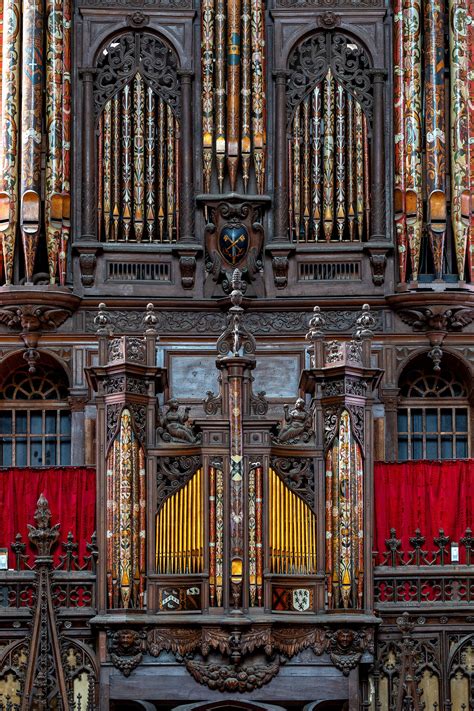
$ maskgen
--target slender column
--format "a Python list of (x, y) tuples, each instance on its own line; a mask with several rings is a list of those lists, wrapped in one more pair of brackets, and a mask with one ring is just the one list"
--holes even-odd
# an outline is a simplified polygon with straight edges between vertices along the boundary
[(179, 70), (181, 85), (181, 124), (180, 128), (181, 142), (181, 161), (180, 202), (180, 232), (179, 239), (183, 242), (194, 242), (194, 195), (193, 172), (193, 137), (192, 114), (192, 84), (193, 72), (186, 70)]
[(373, 116), (372, 149), (371, 205), (372, 215), (370, 241), (377, 241), (386, 239), (385, 230), (385, 173), (384, 128), (384, 90), (386, 70), (382, 69), (374, 69), (372, 73), (373, 77), (373, 85), (374, 107)]
[(82, 161), (82, 240), (97, 241), (96, 205), (96, 154), (94, 120), (94, 107), (93, 84), (95, 70), (85, 68), (82, 72), (83, 92), (83, 138)]
[(274, 200), (275, 214), (274, 237), (274, 241), (281, 242), (287, 242), (289, 238), (288, 229), (288, 167), (287, 163), (286, 98), (286, 88), (287, 72), (283, 70), (274, 72), (275, 84), (275, 109), (276, 113), (275, 152), (275, 177)]

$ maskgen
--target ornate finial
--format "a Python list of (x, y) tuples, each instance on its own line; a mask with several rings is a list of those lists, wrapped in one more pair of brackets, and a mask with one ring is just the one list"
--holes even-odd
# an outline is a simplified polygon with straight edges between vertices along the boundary
[(36, 523), (36, 527), (28, 524), (29, 531), (28, 536), (31, 542), (37, 548), (39, 557), (49, 557), (53, 546), (59, 536), (59, 523), (52, 527), (50, 525), (51, 517), (51, 513), (47, 499), (41, 494), (37, 503), (37, 508), (34, 517)]
[(428, 353), (428, 357), (433, 361), (433, 369), (436, 373), (441, 371), (441, 362), (443, 355), (442, 345), (436, 343)]
[(146, 312), (144, 317), (145, 333), (156, 333), (156, 324), (158, 323), (158, 319), (155, 313), (154, 306), (152, 303), (149, 303), (146, 308)]
[(230, 297), (232, 305), (229, 311), (227, 327), (224, 332), (217, 341), (217, 348), (220, 356), (226, 356), (230, 354), (234, 356), (255, 354), (256, 348), (256, 343), (255, 339), (244, 326), (243, 319), (244, 310), (241, 306), (243, 295), (242, 288), (243, 284), (240, 271), (237, 268), (233, 273), (231, 282), (232, 290)]
[(357, 339), (366, 339), (373, 338), (373, 330), (375, 329), (376, 323), (375, 318), (371, 312), (369, 304), (364, 304), (362, 307), (362, 311), (356, 320), (355, 324), (355, 328), (352, 336)]
[(322, 314), (319, 306), (315, 306), (313, 310), (313, 315), (309, 322), (309, 330), (306, 335), (306, 339), (312, 341), (324, 337), (324, 330), (326, 326), (326, 320)]
[(243, 287), (242, 274), (239, 269), (235, 269), (233, 273), (231, 282), (232, 290), (230, 297), (232, 304), (232, 310), (241, 309), (241, 305), (243, 297)]
[(108, 315), (106, 311), (106, 304), (103, 302), (99, 304), (99, 309), (97, 314), (94, 319), (94, 323), (97, 328), (96, 331), (98, 335), (109, 335), (109, 330), (110, 320)]
[(29, 347), (24, 351), (23, 356), (24, 360), (28, 363), (28, 370), (30, 374), (34, 374), (36, 371), (36, 362), (40, 359), (40, 355), (38, 351), (33, 347)]
[(401, 632), (403, 636), (409, 636), (413, 629), (416, 625), (416, 622), (410, 618), (409, 612), (405, 612), (396, 619), (396, 623)]

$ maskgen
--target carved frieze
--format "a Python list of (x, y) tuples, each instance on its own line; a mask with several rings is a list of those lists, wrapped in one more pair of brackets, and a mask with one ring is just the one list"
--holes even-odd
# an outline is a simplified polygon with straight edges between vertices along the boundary
[[(214, 313), (194, 311), (160, 311), (157, 315), (156, 331), (163, 335), (172, 335), (190, 332), (202, 335), (219, 335), (225, 327), (226, 315), (219, 312)], [(249, 331), (257, 335), (303, 334), (307, 332), (312, 313), (297, 311), (271, 312), (252, 312), (246, 312), (246, 325)], [(356, 310), (329, 310), (324, 312), (327, 332), (347, 332), (353, 330), (358, 314)], [(117, 332), (124, 332), (133, 333), (142, 331), (142, 322), (135, 311), (121, 311), (107, 310), (108, 322)], [(85, 330), (89, 333), (95, 333), (98, 325), (93, 322), (98, 311), (85, 311)], [(380, 333), (383, 329), (382, 311), (373, 312), (376, 324), (374, 330)]]
[(323, 8), (329, 7), (332, 8), (336, 7), (339, 8), (371, 8), (384, 7), (384, 0), (276, 0), (276, 7), (286, 8), (307, 9), (308, 7)]
[(103, 8), (123, 8), (129, 11), (135, 8), (168, 8), (172, 9), (177, 8), (192, 8), (192, 0), (133, 0), (132, 2), (129, 0), (79, 0), (78, 5), (80, 7)]

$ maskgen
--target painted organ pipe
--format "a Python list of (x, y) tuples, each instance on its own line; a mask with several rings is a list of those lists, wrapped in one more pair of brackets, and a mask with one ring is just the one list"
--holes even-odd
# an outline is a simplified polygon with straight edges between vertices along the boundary
[(119, 431), (110, 448), (107, 458), (107, 511), (106, 518), (107, 540), (107, 588), (109, 608), (140, 608), (144, 605), (146, 533), (146, 488), (144, 451), (134, 434), (132, 415), (126, 407), (121, 414)]
[(296, 108), (290, 123), (289, 152), (289, 220), (292, 237), (296, 242), (337, 241), (361, 241), (368, 235), (370, 211), (369, 135), (368, 124), (361, 106), (335, 79), (329, 69), (327, 76)]
[(406, 141), (406, 158), (407, 162), (405, 204), (406, 212), (407, 233), (410, 255), (413, 281), (417, 281), (418, 277), (423, 218), (422, 179), (421, 128), (422, 95), (421, 90), (421, 19), (420, 0), (405, 0), (403, 30), (404, 28), (404, 47), (405, 61), (404, 84), (405, 119)]
[(364, 572), (363, 555), (363, 462), (360, 446), (353, 434), (349, 412), (345, 410), (341, 413), (335, 438), (326, 455), (326, 568), (328, 576), (328, 607), (333, 608), (363, 608), (363, 578)]
[(444, 69), (444, 1), (440, 0), (433, 2), (425, 0), (425, 94), (424, 98), (425, 114), (425, 124), (424, 128), (426, 152), (426, 168), (427, 218), (430, 242), (434, 263), (435, 275), (437, 279), (442, 279), (444, 249), (447, 220), (446, 187), (446, 151)]
[(468, 143), (469, 151), (470, 195), (470, 218), (469, 237), (468, 254), (470, 278), (471, 284), (474, 280), (474, 0), (469, 0), (469, 15), (471, 19), (468, 29), (469, 69), (469, 103), (468, 107), (469, 123), (469, 139)]
[(468, 239), (470, 203), (468, 154), (469, 121), (468, 114), (468, 22), (466, 2), (459, 0), (449, 0), (449, 28), (450, 44), (451, 78), (450, 108), (451, 114), (451, 165), (452, 195), (451, 214), (458, 275), (460, 279), (464, 278), (466, 252)]
[(224, 552), (224, 476), (222, 468), (218, 466), (211, 466), (209, 472), (209, 594), (210, 598), (209, 603), (211, 607), (221, 607), (223, 603), (223, 574)]
[(2, 182), (0, 196), (0, 230), (1, 234), (5, 281), (8, 285), (12, 282), (14, 250), (18, 218), (18, 183), (20, 158), (19, 145), (20, 99), (21, 8), (20, 0), (7, 0), (4, 4), (3, 27), (1, 124), (2, 160), (1, 170)]
[(62, 104), (63, 88), (63, 54), (64, 32), (61, 0), (46, 0), (46, 41), (46, 116), (48, 139), (48, 149), (46, 159), (46, 190), (45, 213), (46, 235), (50, 278), (53, 284), (55, 281), (61, 242), (63, 219), (62, 195), (63, 183), (62, 161), (63, 157), (62, 143), (63, 135), (63, 108)]
[(59, 258), (59, 274), (60, 284), (64, 285), (66, 281), (67, 257), (67, 250), (70, 237), (71, 221), (71, 52), (72, 14), (72, 0), (63, 0), (63, 64), (62, 87), (62, 205), (62, 219)]
[(268, 482), (269, 508), (268, 516), (269, 540), (270, 572), (275, 574), (292, 575), (305, 575), (315, 573), (317, 568), (316, 555), (316, 517), (314, 513), (304, 501), (287, 487), (274, 470), (270, 469)]
[[(474, 34), (468, 19), (468, 4), (463, 0), (449, 0), (438, 2), (431, 0), (394, 0), (394, 62), (395, 214), (400, 283), (406, 283), (409, 264), (413, 281), (418, 279), (423, 229), (423, 201), (426, 205), (426, 231), (433, 263), (433, 276), (441, 280), (445, 268), (447, 236), (452, 234), (455, 258), (454, 268), (460, 280), (465, 278), (466, 256), (470, 282), (474, 277), (474, 253), (471, 249), (473, 231), (470, 225), (471, 198), (469, 180), (473, 181), (474, 161), (469, 155), (473, 132), (469, 108), (471, 75), (468, 62), (474, 63), (469, 33)], [(449, 39), (449, 118), (446, 111), (446, 78), (445, 55), (446, 17), (444, 9), (448, 9)], [(451, 227), (448, 223), (448, 173), (450, 177), (450, 196)], [(422, 49), (425, 63), (422, 72)]]
[(263, 543), (262, 539), (263, 525), (263, 512), (262, 508), (263, 498), (263, 471), (261, 466), (250, 466), (248, 480), (248, 546), (250, 607), (261, 607), (263, 604)]
[(203, 516), (204, 512), (203, 497), (203, 480), (202, 471), (200, 468), (187, 483), (165, 501), (157, 515), (156, 522), (156, 562), (157, 572), (162, 575), (193, 574), (202, 573), (204, 566), (204, 539)]
[(217, 184), (220, 192), (224, 191), (224, 179), (228, 175), (230, 190), (236, 190), (239, 175), (245, 192), (249, 187), (250, 169), (253, 164), (257, 193), (263, 193), (265, 184), (265, 155), (266, 141), (264, 39), (265, 33), (263, 0), (205, 0), (202, 4), (201, 16), (202, 50), (202, 99), (203, 127), (202, 131), (204, 192), (212, 192), (212, 169), (215, 160)]
[(43, 44), (44, 22), (44, 0), (24, 0), (22, 19), (23, 27), (21, 106), (21, 159), (20, 182), (20, 223), (25, 261), (26, 281), (31, 284), (32, 279), (41, 223), (41, 160), (42, 138), (42, 95), (44, 76), (44, 59)]
[(98, 156), (99, 190), (99, 231), (102, 240), (126, 242), (176, 242), (179, 226), (179, 160), (179, 125), (170, 106), (147, 86), (138, 73), (131, 84), (127, 85), (112, 99), (106, 103), (99, 121)]

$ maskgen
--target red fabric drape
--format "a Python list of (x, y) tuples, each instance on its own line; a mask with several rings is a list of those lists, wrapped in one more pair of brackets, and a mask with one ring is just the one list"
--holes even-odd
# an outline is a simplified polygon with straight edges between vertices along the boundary
[[(397, 538), (402, 540), (401, 550), (408, 551), (413, 550), (408, 541), (418, 527), (426, 540), (423, 550), (434, 551), (433, 538), (437, 536), (441, 527), (451, 540), (458, 542), (468, 528), (474, 529), (474, 460), (466, 460), (437, 462), (423, 461), (396, 463), (376, 463), (374, 470), (375, 502), (374, 550), (382, 553), (386, 550), (385, 539), (389, 538), (391, 527), (396, 529)], [(464, 549), (460, 547), (461, 563), (464, 559)], [(376, 561), (380, 562), (380, 554)]]
[[(83, 556), (87, 554), (86, 545), (96, 529), (95, 518), (95, 500), (96, 492), (95, 469), (78, 467), (58, 467), (47, 469), (14, 468), (0, 471), (0, 500), (2, 508), (0, 519), (0, 547), (9, 549), (9, 567), (14, 567), (14, 555), (10, 547), (17, 533), (21, 533), (23, 541), (27, 545), (26, 553), (33, 555), (35, 550), (29, 544), (27, 524), (35, 524), (34, 515), (38, 498), (42, 492), (48, 501), (52, 516), (50, 524), (60, 523), (60, 533), (59, 542), (53, 552), (56, 563), (64, 552), (61, 543), (66, 541), (69, 530), (73, 533), (75, 541), (79, 543), (78, 552), (82, 563)], [(28, 562), (32, 564), (33, 558)]]

